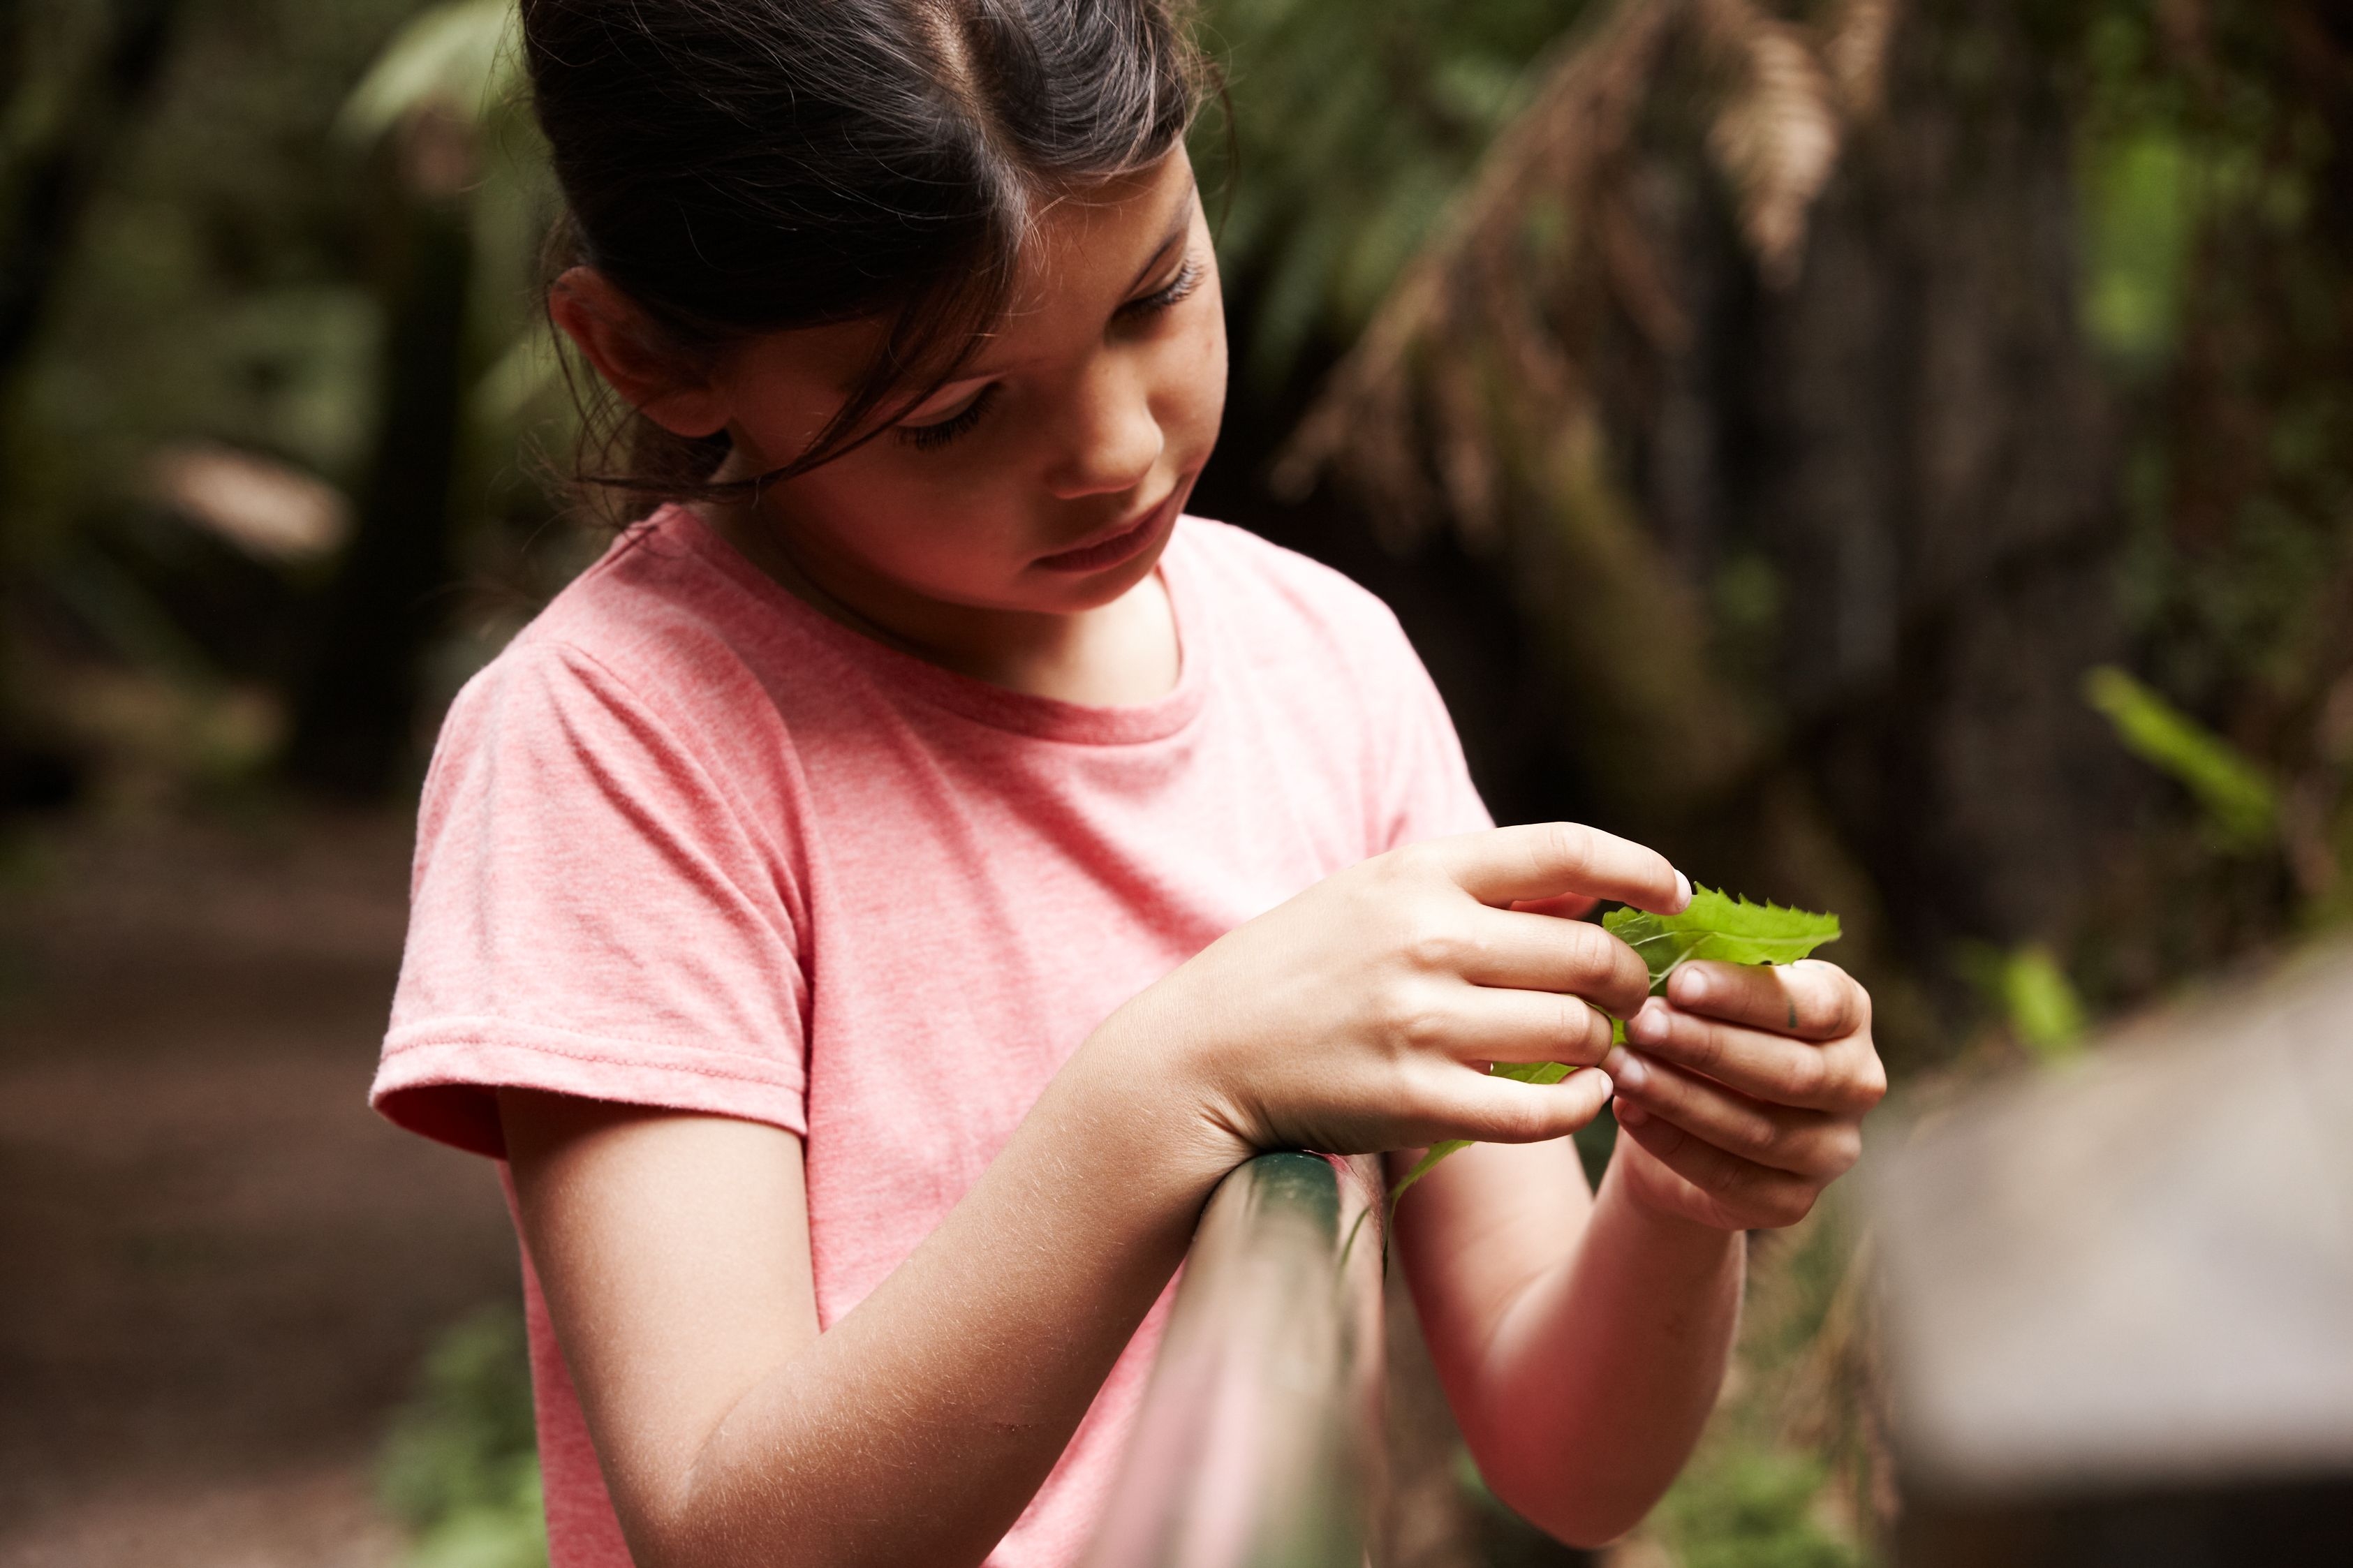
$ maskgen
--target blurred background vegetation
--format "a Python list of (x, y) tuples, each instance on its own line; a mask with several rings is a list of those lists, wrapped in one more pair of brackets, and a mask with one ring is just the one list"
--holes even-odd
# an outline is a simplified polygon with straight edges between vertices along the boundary
[[(1206, 0), (1201, 21), (1229, 84), (1196, 143), (1219, 237), (1237, 358), (1222, 448), (1194, 504), (1333, 562), (1391, 600), (1442, 685), (1499, 819), (1577, 816), (1646, 838), (1711, 881), (1843, 914), (1846, 960), (1874, 985), (1887, 1056), (1914, 1082), (2066, 1055), (2088, 1024), (2295, 941), (2353, 904), (2353, 5), (2242, 0)], [(309, 798), (405, 808), (448, 695), (603, 544), (561, 492), (571, 419), (533, 290), (551, 192), (516, 85), (506, 0), (5, 0), (0, 30), (0, 804), (13, 822), (160, 810), (266, 815)], [(1775, 1245), (1737, 1394), (1704, 1461), (1645, 1535), (1646, 1561), (1841, 1563), (1873, 1552), (1893, 1507), (1869, 1389), (1870, 1339), (1836, 1225)], [(425, 1535), (529, 1494), (492, 1461), (495, 1497), (430, 1482), (432, 1445), (492, 1442), (482, 1425), (411, 1419), (388, 1491)], [(479, 1324), (435, 1362), (435, 1398), (497, 1401)]]

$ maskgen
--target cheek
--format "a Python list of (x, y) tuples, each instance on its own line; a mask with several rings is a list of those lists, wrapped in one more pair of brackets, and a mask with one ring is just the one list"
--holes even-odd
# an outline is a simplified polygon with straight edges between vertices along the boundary
[[(901, 574), (920, 577), (929, 571), (960, 572), (987, 555), (1001, 531), (990, 522), (1003, 511), (999, 488), (967, 471), (950, 480), (934, 479), (891, 451), (867, 448), (808, 476), (813, 482), (796, 505), (806, 523), (822, 529), (846, 552)], [(886, 434), (871, 445), (879, 449), (893, 438)]]
[(1228, 371), (1228, 355), (1221, 306), (1211, 289), (1200, 326), (1176, 339), (1168, 369), (1167, 423), (1172, 435), (1184, 446), (1196, 448), (1187, 454), (1192, 463), (1205, 459), (1216, 438), (1222, 417)]

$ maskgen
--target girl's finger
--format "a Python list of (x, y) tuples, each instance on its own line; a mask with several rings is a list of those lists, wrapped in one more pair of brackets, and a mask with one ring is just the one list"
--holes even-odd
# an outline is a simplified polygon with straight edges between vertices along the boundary
[(1619, 1113), (1618, 1128), (1657, 1160), (1711, 1198), (1724, 1212), (1746, 1228), (1777, 1228), (1795, 1224), (1810, 1213), (1820, 1191), (1813, 1182), (1735, 1156), (1667, 1121), (1644, 1111), (1629, 1102)]
[(1866, 1038), (1858, 1036), (1822, 1046), (1690, 1013), (1653, 998), (1626, 1022), (1627, 1043), (1642, 1053), (1711, 1079), (1742, 1094), (1767, 1103), (1855, 1116), (1876, 1103), (1885, 1090), (1885, 1075)]
[(1622, 1105), (1630, 1103), (1718, 1148), (1754, 1163), (1821, 1182), (1841, 1176), (1856, 1163), (1861, 1148), (1859, 1130), (1851, 1119), (1764, 1104), (1672, 1067), (1620, 1050), (1606, 1061)]
[(1698, 961), (1680, 966), (1669, 980), (1666, 994), (1679, 1007), (1736, 1024), (1810, 1040), (1831, 1040), (1855, 1033), (1869, 1023), (1869, 994), (1838, 965), (1810, 958), (1788, 965), (1746, 965)]
[(1612, 1032), (1609, 1017), (1582, 997), (1552, 992), (1463, 985), (1456, 991), (1444, 1016), (1428, 1022), (1448, 1056), (1465, 1063), (1560, 1061), (1584, 1067), (1598, 1063), (1610, 1051)]
[(1616, 900), (1658, 913), (1678, 913), (1691, 901), (1691, 885), (1660, 854), (1638, 844), (1579, 824), (1545, 823), (1498, 828), (1431, 842), (1403, 853), (1430, 856), (1451, 880), (1482, 902), (1498, 905), (1579, 894)]
[(1500, 1143), (1537, 1142), (1570, 1135), (1590, 1123), (1611, 1097), (1611, 1084), (1605, 1075), (1594, 1069), (1574, 1073), (1555, 1085), (1535, 1085), (1462, 1068), (1449, 1074), (1435, 1097), (1448, 1136)]
[(1640, 956), (1621, 940), (1596, 925), (1532, 913), (1505, 910), (1482, 910), (1466, 925), (1464, 952), (1458, 955), (1457, 973), (1476, 984), (1525, 990), (1567, 992), (1584, 996), (1614, 1016), (1625, 1017), (1640, 1007), (1648, 991), (1648, 973)]

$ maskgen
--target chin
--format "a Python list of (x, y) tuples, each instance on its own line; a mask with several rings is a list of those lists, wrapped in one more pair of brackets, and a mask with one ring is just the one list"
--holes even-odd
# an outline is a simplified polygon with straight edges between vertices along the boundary
[(1119, 600), (1147, 578), (1155, 569), (1167, 543), (1164, 541), (1136, 557), (1099, 573), (1062, 578), (1052, 608), (1056, 613), (1073, 614), (1097, 609)]

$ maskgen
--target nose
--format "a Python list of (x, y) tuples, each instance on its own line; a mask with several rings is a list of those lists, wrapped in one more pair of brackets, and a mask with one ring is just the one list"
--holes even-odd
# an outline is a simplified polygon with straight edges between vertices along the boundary
[(1165, 449), (1165, 434), (1152, 410), (1143, 367), (1116, 353), (1103, 355), (1074, 386), (1060, 425), (1066, 433), (1056, 450), (1046, 480), (1057, 498), (1067, 499), (1133, 489), (1147, 478)]

